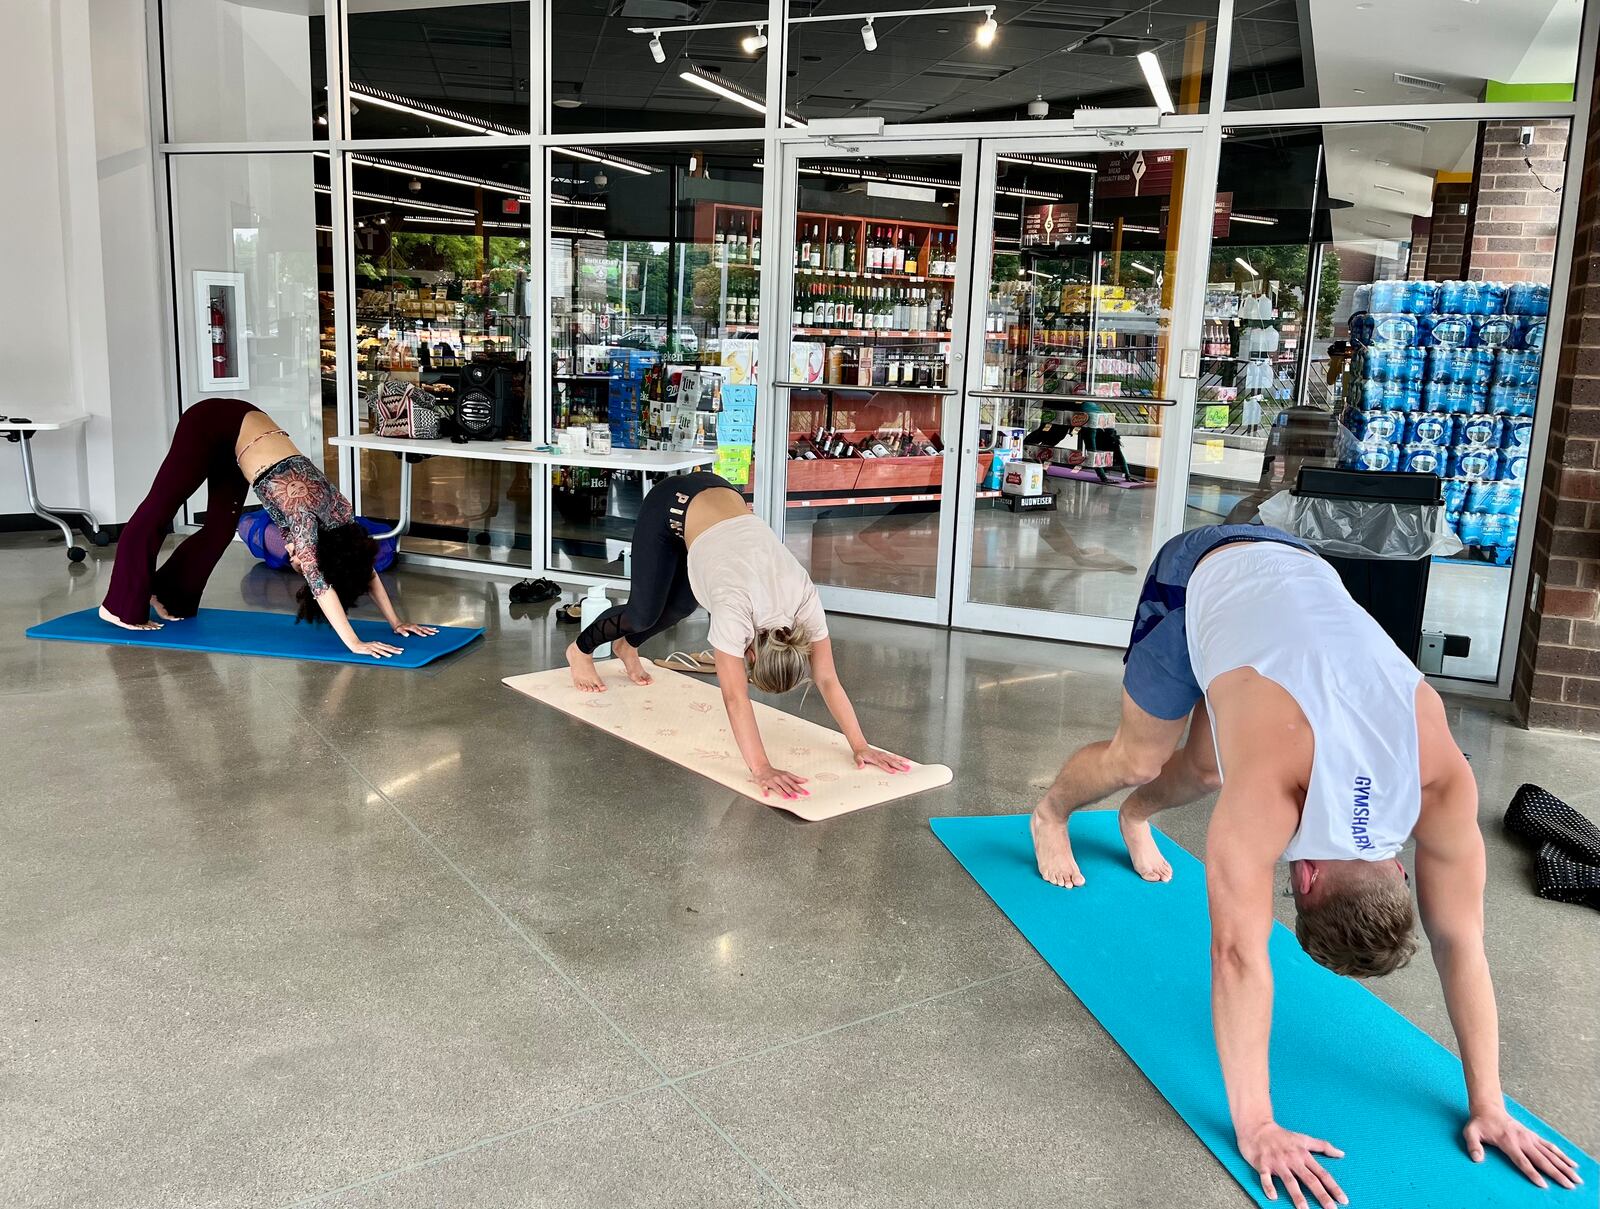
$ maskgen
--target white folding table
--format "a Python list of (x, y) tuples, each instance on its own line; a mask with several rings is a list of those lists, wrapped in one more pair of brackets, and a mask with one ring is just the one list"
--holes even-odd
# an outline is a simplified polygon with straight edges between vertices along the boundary
[(91, 532), (91, 539), (99, 546), (107, 543), (97, 521), (85, 507), (48, 507), (40, 501), (31, 447), (32, 439), (35, 433), (60, 431), (86, 424), (89, 417), (83, 413), (71, 417), (40, 420), (21, 417), (0, 417), (0, 436), (19, 447), (24, 483), (30, 508), (35, 515), (59, 527), (64, 537), (69, 562), (81, 562), (86, 556), (86, 551), (75, 544), (71, 528), (57, 512), (66, 512), (81, 516)]
[(398, 518), (394, 527), (379, 537), (399, 537), (408, 533), (411, 523), (412, 467), (418, 461), (433, 456), (536, 466), (559, 466), (634, 471), (649, 475), (666, 475), (686, 472), (715, 462), (716, 450), (666, 451), (642, 450), (615, 450), (606, 453), (584, 452), (545, 452), (528, 442), (484, 441), (455, 442), (447, 439), (422, 440), (362, 434), (329, 438), (332, 445), (375, 452), (389, 452), (402, 455)]

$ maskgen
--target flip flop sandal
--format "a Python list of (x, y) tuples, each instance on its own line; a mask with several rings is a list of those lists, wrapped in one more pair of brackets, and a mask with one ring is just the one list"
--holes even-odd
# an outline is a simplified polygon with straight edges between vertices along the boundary
[(558, 623), (571, 623), (575, 624), (581, 622), (581, 608), (579, 604), (574, 603), (564, 605), (553, 611)]
[(666, 669), (697, 674), (715, 674), (716, 670), (714, 659), (709, 650), (695, 653), (676, 651), (664, 658), (652, 660), (655, 665)]

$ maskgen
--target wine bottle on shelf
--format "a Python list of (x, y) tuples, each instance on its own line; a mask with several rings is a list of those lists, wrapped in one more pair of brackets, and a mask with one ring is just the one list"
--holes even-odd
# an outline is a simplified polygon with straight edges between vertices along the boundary
[(761, 237), (759, 219), (752, 218), (750, 258), (752, 263), (757, 264), (761, 263)]
[(749, 324), (754, 325), (759, 324), (759, 312), (760, 308), (759, 295), (752, 295), (749, 299)]
[(742, 215), (734, 217), (729, 256), (732, 263), (742, 263), (745, 259), (746, 253), (744, 219)]
[(849, 235), (844, 245), (842, 267), (845, 272), (854, 274), (857, 270), (858, 257), (857, 240), (853, 230)]
[(797, 243), (796, 264), (800, 267), (809, 267), (811, 262), (811, 243), (807, 229), (802, 225)]
[(823, 237), (819, 224), (813, 224), (811, 229), (810, 250), (810, 268), (819, 269), (823, 267)]
[(866, 271), (871, 272), (882, 271), (882, 251), (877, 226), (869, 230), (867, 238), (866, 263)]
[(726, 229), (726, 219), (719, 214), (714, 217), (714, 233), (713, 237), (714, 249), (714, 263), (720, 265), (725, 263), (727, 234)]
[(918, 275), (919, 253), (915, 233), (907, 231), (904, 259), (905, 271), (908, 275)]

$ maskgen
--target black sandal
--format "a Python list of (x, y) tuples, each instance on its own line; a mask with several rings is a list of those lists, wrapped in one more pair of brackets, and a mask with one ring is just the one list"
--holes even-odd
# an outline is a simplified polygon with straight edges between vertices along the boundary
[(522, 581), (511, 588), (508, 595), (512, 604), (533, 604), (558, 597), (561, 593), (560, 586), (546, 578)]
[(553, 611), (558, 623), (571, 623), (576, 624), (581, 621), (581, 606), (577, 603), (571, 603), (560, 607)]

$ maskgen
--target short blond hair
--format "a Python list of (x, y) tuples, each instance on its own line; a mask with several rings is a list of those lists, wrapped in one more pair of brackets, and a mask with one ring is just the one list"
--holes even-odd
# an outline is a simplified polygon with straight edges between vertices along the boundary
[(780, 694), (789, 692), (809, 679), (809, 657), (813, 640), (811, 634), (802, 626), (758, 630), (751, 644), (753, 658), (750, 670), (750, 681), (762, 691)]
[(1303, 949), (1318, 963), (1338, 974), (1359, 978), (1384, 976), (1406, 965), (1416, 951), (1414, 906), (1407, 885), (1401, 880), (1364, 878), (1338, 887), (1329, 886), (1311, 903), (1300, 902), (1294, 930)]

